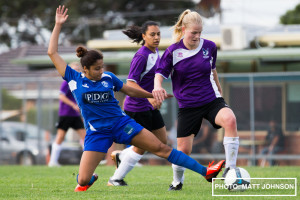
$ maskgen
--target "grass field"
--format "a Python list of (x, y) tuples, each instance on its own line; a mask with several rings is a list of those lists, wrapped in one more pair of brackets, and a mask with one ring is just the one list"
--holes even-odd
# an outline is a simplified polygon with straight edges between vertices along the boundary
[[(99, 176), (98, 181), (86, 192), (77, 193), (73, 192), (76, 185), (76, 175), (78, 171), (78, 166), (66, 166), (58, 168), (49, 168), (46, 166), (35, 166), (31, 167), (21, 166), (0, 166), (0, 199), (39, 199), (37, 200), (46, 199), (82, 199), (86, 200), (93, 199), (111, 199), (115, 200), (134, 199), (175, 199), (186, 200), (201, 199), (201, 200), (212, 199), (300, 199), (298, 190), (296, 197), (228, 197), (212, 196), (212, 185), (199, 175), (186, 169), (184, 186), (182, 191), (171, 192), (167, 191), (168, 187), (172, 180), (172, 171), (171, 166), (150, 166), (136, 167), (125, 179), (130, 186), (124, 187), (110, 187), (106, 186), (107, 181), (114, 171), (115, 167), (105, 166), (99, 166), (96, 171)], [(245, 167), (252, 177), (268, 177), (297, 178), (298, 181), (300, 177), (300, 167), (274, 167), (270, 168), (250, 167)], [(254, 194), (253, 191), (238, 192), (243, 195), (248, 194)], [(227, 194), (231, 195), (234, 193), (224, 190)], [(254, 192), (259, 193), (259, 189)], [(281, 191), (277, 190), (276, 194)]]

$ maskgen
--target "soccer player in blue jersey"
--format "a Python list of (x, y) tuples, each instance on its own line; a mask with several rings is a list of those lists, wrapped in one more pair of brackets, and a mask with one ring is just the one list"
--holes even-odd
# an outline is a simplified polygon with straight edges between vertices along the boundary
[[(134, 43), (141, 44), (141, 48), (137, 51), (132, 60), (126, 85), (147, 91), (151, 93), (154, 87), (154, 81), (155, 71), (160, 58), (158, 50), (160, 39), (160, 31), (159, 26), (156, 22), (150, 21), (146, 21), (141, 27), (137, 26), (131, 26), (122, 32), (129, 37)], [(159, 109), (162, 103), (156, 101), (154, 98), (139, 98), (126, 96), (124, 104), (124, 112), (145, 128), (150, 131), (166, 145), (167, 137), (165, 125)], [(113, 176), (109, 179), (108, 184), (110, 186), (124, 186), (128, 184), (123, 180), (127, 173), (129, 173), (142, 157), (145, 152), (145, 150), (132, 146), (121, 152), (117, 150), (111, 153), (112, 158), (115, 162), (117, 168)]]
[(172, 163), (192, 170), (204, 176), (207, 181), (212, 181), (212, 178), (217, 176), (221, 170), (225, 162), (224, 160), (213, 166), (207, 167), (203, 166), (193, 159), (185, 154), (164, 144), (149, 131), (132, 119), (122, 111), (117, 101), (114, 97), (114, 91), (120, 91), (132, 97), (147, 98), (153, 98), (152, 94), (146, 91), (131, 87), (125, 84), (112, 73), (103, 71), (103, 56), (100, 51), (92, 50), (88, 50), (81, 46), (76, 49), (77, 54), (83, 67), (83, 73), (78, 72), (70, 68), (58, 53), (58, 40), (61, 28), (68, 18), (67, 9), (63, 6), (59, 6), (56, 11), (55, 24), (53, 31), (51, 35), (48, 50), (48, 54), (54, 65), (59, 73), (67, 82), (77, 102), (84, 120), (86, 130), (86, 134), (84, 144), (84, 148), (77, 177), (77, 185), (75, 189), (76, 192), (85, 191), (99, 178), (94, 172), (99, 163), (104, 157), (113, 142), (127, 144), (131, 144), (166, 159)]
[[(178, 21), (174, 27), (173, 38), (175, 43), (168, 47), (164, 53), (157, 68), (155, 77), (153, 95), (158, 101), (163, 101), (166, 96), (166, 92), (162, 87), (163, 78), (167, 79), (171, 73), (171, 76), (174, 95), (179, 103), (177, 137), (177, 149), (188, 155), (191, 154), (194, 137), (196, 136), (199, 131), (203, 118), (207, 119), (215, 128), (219, 128), (223, 127), (225, 130), (225, 136), (223, 142), (225, 148), (226, 160), (226, 168), (223, 175), (228, 171), (229, 167), (236, 168), (236, 163), (239, 144), (239, 138), (237, 132), (236, 118), (233, 112), (227, 105), (222, 97), (222, 90), (219, 82), (215, 64), (217, 56), (217, 48), (214, 42), (201, 38), (202, 26), (202, 19), (198, 13), (186, 9), (179, 17)], [(181, 190), (184, 179), (184, 167), (173, 164), (173, 181), (168, 190)]]

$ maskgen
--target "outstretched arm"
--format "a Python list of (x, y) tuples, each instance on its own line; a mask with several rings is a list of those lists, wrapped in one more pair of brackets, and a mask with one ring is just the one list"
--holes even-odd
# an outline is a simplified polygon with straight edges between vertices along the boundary
[[(153, 107), (155, 109), (160, 109), (161, 106), (161, 102), (158, 102), (156, 99), (152, 98), (147, 98), (150, 103)], [(147, 92), (146, 90), (145, 90), (141, 87), (135, 82), (130, 80), (128, 80), (126, 84), (128, 86), (133, 87), (138, 89), (143, 90)]]
[[(150, 93), (144, 90), (135, 88), (127, 85), (125, 84), (123, 84), (123, 86), (120, 91), (127, 95), (132, 97), (145, 98), (153, 98), (153, 95)], [(174, 95), (167, 94), (166, 93), (166, 98), (174, 97), (172, 96)]]
[(125, 84), (124, 84), (121, 90), (120, 91), (127, 95), (132, 97), (145, 98), (153, 98), (153, 95), (150, 93), (144, 90), (139, 89), (129, 86)]
[(58, 53), (58, 42), (59, 36), (63, 23), (65, 23), (68, 17), (67, 13), (68, 9), (63, 6), (59, 6), (56, 11), (55, 25), (50, 39), (48, 50), (48, 54), (50, 58), (55, 66), (57, 70), (62, 77), (64, 77), (66, 68), (66, 63)]

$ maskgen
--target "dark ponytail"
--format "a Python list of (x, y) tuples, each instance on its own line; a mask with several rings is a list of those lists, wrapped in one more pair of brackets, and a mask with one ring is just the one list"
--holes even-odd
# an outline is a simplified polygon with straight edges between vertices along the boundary
[[(135, 43), (143, 45), (145, 44), (145, 41), (143, 39), (142, 34), (146, 34), (147, 31), (149, 26), (159, 26), (158, 23), (157, 23), (153, 21), (146, 21), (141, 27), (137, 26), (134, 25), (127, 28), (126, 30), (122, 31), (125, 35), (127, 35), (131, 40), (132, 38), (132, 42)], [(142, 40), (142, 44), (141, 42)]]

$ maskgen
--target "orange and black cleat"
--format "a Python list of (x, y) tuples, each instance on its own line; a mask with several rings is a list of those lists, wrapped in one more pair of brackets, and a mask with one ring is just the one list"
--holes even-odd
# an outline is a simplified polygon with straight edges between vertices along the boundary
[(116, 167), (117, 168), (118, 168), (121, 162), (120, 157), (121, 150), (120, 152), (120, 150), (116, 150), (112, 152), (111, 155), (111, 159), (113, 160)]
[(98, 175), (97, 174), (93, 174), (94, 178), (94, 180), (92, 184), (88, 185), (82, 186), (78, 184), (75, 189), (74, 191), (76, 192), (80, 192), (85, 191), (90, 187), (92, 186), (94, 182), (98, 179)]
[(214, 161), (210, 162), (207, 168), (207, 172), (205, 178), (208, 182), (212, 182), (212, 178), (218, 177), (217, 176), (222, 169), (223, 168), (225, 167), (225, 160), (223, 160), (217, 163), (218, 164), (213, 165)]

